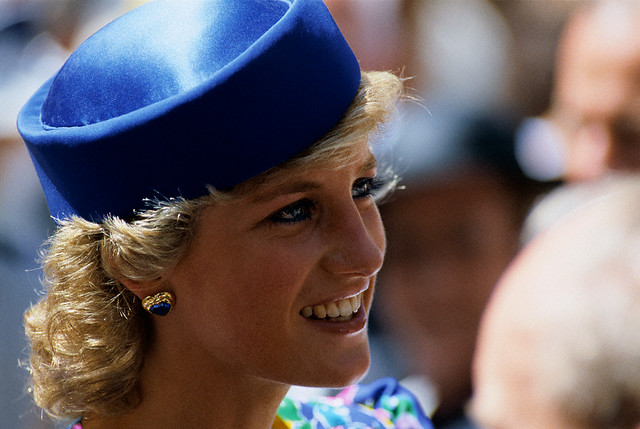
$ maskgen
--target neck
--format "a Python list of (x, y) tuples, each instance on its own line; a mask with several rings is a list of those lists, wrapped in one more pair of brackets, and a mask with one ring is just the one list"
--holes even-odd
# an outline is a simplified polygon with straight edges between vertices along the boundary
[(166, 349), (161, 344), (156, 347), (152, 347), (146, 357), (140, 383), (141, 399), (139, 406), (130, 413), (116, 418), (86, 417), (83, 421), (84, 429), (119, 428), (151, 428), (158, 429), (182, 427), (267, 429), (271, 428), (278, 407), (290, 386), (236, 373), (232, 369), (220, 367), (216, 362), (195, 358), (198, 354), (187, 349), (174, 347)]

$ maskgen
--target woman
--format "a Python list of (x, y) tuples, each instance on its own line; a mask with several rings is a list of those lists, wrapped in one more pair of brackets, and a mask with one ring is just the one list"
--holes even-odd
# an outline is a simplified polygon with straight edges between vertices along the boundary
[(33, 96), (19, 115), (18, 126), (31, 153), (58, 229), (50, 240), (43, 262), (47, 293), (26, 315), (26, 328), (32, 344), (31, 365), (35, 401), (53, 417), (78, 419), (73, 428), (207, 427), (228, 428), (431, 427), (410, 394), (390, 380), (347, 389), (338, 397), (301, 402), (285, 396), (291, 385), (338, 387), (352, 384), (366, 372), (369, 359), (366, 326), (376, 275), (383, 261), (385, 238), (375, 199), (389, 187), (377, 177), (376, 162), (368, 146), (369, 137), (382, 123), (402, 88), (398, 79), (387, 73), (363, 73), (321, 0), (254, 0), (242, 2), (195, 0), (190, 2), (154, 1), (138, 8), (96, 33), (75, 51), (62, 69)]

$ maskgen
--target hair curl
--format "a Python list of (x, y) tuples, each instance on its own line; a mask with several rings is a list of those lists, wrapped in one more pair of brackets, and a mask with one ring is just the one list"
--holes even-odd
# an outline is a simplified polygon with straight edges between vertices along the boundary
[[(196, 227), (199, 212), (203, 207), (223, 201), (252, 188), (245, 183), (225, 192), (210, 189), (209, 195), (195, 200), (174, 199), (152, 202), (151, 207), (128, 221), (115, 217), (106, 218), (102, 223), (94, 223), (78, 217), (60, 221), (57, 231), (47, 242), (42, 255), (45, 295), (25, 313), (26, 332), (31, 344), (30, 367), (33, 395), (36, 403), (53, 418), (74, 418), (89, 414), (110, 415), (122, 414), (136, 407), (140, 400), (137, 385), (145, 348), (151, 334), (148, 317), (142, 309), (137, 297), (123, 286), (118, 279), (145, 281), (160, 279), (164, 273), (178, 263), (188, 247)], [(343, 165), (352, 162), (355, 144), (368, 138), (386, 121), (402, 91), (402, 84), (399, 78), (387, 72), (367, 72), (362, 75), (361, 86), (352, 104), (340, 122), (320, 141), (298, 156), (271, 170), (252, 179), (248, 183), (265, 181), (296, 169), (307, 168), (311, 165)]]

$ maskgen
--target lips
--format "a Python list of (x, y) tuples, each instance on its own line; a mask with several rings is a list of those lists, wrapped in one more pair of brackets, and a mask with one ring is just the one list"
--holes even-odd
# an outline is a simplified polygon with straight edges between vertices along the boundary
[(360, 293), (352, 297), (330, 302), (325, 304), (320, 304), (312, 306), (305, 306), (299, 313), (304, 317), (310, 319), (325, 320), (338, 322), (342, 322), (351, 320), (354, 314), (358, 312), (362, 302), (362, 297), (363, 293)]

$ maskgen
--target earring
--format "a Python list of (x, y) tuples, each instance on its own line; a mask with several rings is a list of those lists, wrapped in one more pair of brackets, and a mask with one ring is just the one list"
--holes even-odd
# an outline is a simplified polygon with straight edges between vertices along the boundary
[(156, 294), (145, 297), (142, 301), (142, 305), (145, 310), (152, 314), (160, 316), (164, 316), (168, 314), (172, 307), (175, 303), (175, 296), (170, 292), (164, 291)]

